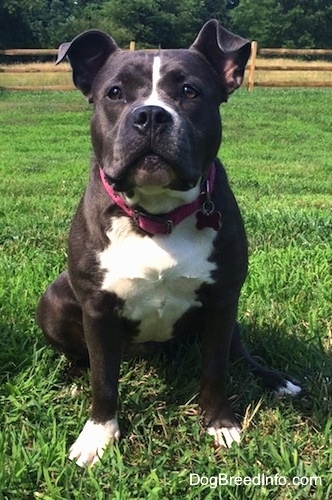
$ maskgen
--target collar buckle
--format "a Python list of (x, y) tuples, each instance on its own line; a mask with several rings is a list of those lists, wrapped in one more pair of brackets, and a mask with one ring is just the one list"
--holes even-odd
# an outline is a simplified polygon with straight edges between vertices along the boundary
[(174, 223), (170, 218), (157, 216), (153, 214), (146, 213), (135, 210), (134, 212), (133, 219), (137, 226), (143, 230), (151, 234), (169, 234), (173, 231)]

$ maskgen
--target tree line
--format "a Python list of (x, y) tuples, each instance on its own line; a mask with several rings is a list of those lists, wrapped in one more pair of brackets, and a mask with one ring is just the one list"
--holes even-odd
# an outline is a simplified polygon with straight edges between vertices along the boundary
[(312, 48), (332, 48), (332, 0), (149, 0), (52, 0), (0, 0), (0, 48), (45, 48), (56, 47), (65, 40), (70, 40), (81, 31), (92, 28), (98, 28), (111, 34), (122, 47), (127, 47), (131, 40), (135, 40), (138, 46), (171, 48), (186, 47), (192, 42), (197, 32), (206, 20), (215, 17), (226, 27), (252, 40), (257, 40), (262, 47)]

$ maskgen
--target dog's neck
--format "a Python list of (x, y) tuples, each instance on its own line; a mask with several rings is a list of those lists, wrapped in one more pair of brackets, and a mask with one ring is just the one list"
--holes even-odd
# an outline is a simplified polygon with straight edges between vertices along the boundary
[(133, 196), (128, 196), (124, 193), (120, 193), (128, 207), (139, 207), (144, 209), (147, 213), (154, 214), (167, 213), (180, 206), (191, 203), (198, 198), (200, 193), (201, 177), (194, 187), (186, 191), (173, 190), (157, 186), (135, 187), (133, 191)]
[[(211, 195), (213, 191), (216, 172), (216, 166), (213, 162), (209, 171), (208, 177), (202, 182), (186, 192), (178, 192), (171, 190), (167, 193), (158, 188), (149, 187), (146, 194), (146, 189), (138, 188), (132, 197), (128, 197), (131, 202), (130, 206), (123, 194), (116, 192), (108, 182), (102, 168), (99, 168), (100, 179), (105, 190), (115, 204), (123, 210), (123, 212), (133, 219), (138, 227), (150, 234), (170, 234), (175, 226), (183, 220), (196, 212), (197, 221), (196, 224), (197, 229), (202, 229), (206, 227), (210, 227), (217, 231), (221, 226), (221, 215), (219, 211), (215, 210), (214, 204), (211, 199)], [(174, 207), (165, 212), (167, 200), (167, 207)], [(137, 198), (137, 203), (132, 202), (135, 195)], [(150, 207), (148, 211), (145, 207)], [(157, 200), (160, 200), (157, 205)]]

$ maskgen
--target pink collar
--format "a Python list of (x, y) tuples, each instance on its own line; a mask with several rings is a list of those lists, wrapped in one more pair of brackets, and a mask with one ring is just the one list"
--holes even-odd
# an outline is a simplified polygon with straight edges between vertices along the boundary
[(139, 228), (152, 235), (161, 234), (170, 234), (175, 226), (187, 217), (195, 212), (197, 217), (196, 228), (201, 230), (205, 227), (211, 227), (217, 231), (221, 226), (221, 216), (220, 212), (216, 211), (210, 195), (213, 192), (216, 174), (216, 167), (214, 162), (209, 171), (208, 177), (202, 184), (202, 188), (198, 197), (192, 202), (176, 208), (170, 212), (165, 214), (156, 215), (134, 209), (126, 205), (123, 199), (111, 186), (107, 181), (104, 171), (99, 167), (101, 181), (106, 191), (115, 204), (123, 210), (127, 215), (133, 219)]

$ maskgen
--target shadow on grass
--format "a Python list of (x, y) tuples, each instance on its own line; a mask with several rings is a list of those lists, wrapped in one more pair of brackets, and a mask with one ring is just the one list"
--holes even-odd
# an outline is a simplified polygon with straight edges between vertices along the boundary
[[(228, 394), (232, 401), (234, 411), (241, 422), (245, 416), (246, 408), (260, 406), (260, 410), (277, 409), (285, 417), (295, 413), (312, 428), (320, 430), (324, 428), (329, 417), (331, 405), (329, 383), (329, 377), (332, 371), (331, 357), (326, 353), (316, 339), (307, 339), (289, 334), (282, 330), (272, 330), (267, 325), (262, 327), (255, 324), (243, 322), (241, 326), (244, 342), (252, 355), (264, 366), (284, 372), (299, 381), (303, 392), (297, 397), (276, 398), (264, 388), (260, 379), (254, 376), (242, 362), (229, 362)], [(181, 411), (198, 412), (198, 398), (201, 370), (200, 343), (196, 335), (182, 341), (176, 340), (163, 344), (150, 343), (141, 353), (126, 353), (123, 358), (119, 388), (120, 396), (120, 414), (122, 433), (124, 437), (135, 429), (136, 416), (147, 413), (146, 420), (156, 410), (164, 412), (165, 418), (169, 415), (176, 426), (176, 417)], [(23, 372), (29, 370), (32, 377), (35, 365), (43, 363), (45, 368), (37, 367), (47, 374), (52, 364), (56, 371), (53, 375), (54, 386), (58, 388), (74, 381), (75, 369), (68, 378), (68, 363), (59, 363), (60, 356), (46, 345), (41, 334), (34, 325), (23, 325), (24, 336), (11, 326), (0, 324), (0, 333), (3, 348), (0, 353), (0, 381), (12, 381)], [(84, 375), (81, 381), (88, 393), (90, 389), (88, 378)], [(88, 416), (88, 405), (85, 412)]]
[[(264, 366), (284, 372), (299, 382), (303, 391), (297, 396), (278, 398), (264, 387), (260, 378), (255, 377), (241, 361), (229, 363), (228, 393), (233, 403), (233, 407), (238, 418), (242, 421), (247, 407), (255, 408), (257, 404), (263, 409), (277, 409), (286, 417), (290, 412), (297, 413), (301, 419), (308, 421), (313, 428), (324, 429), (330, 413), (329, 377), (332, 371), (332, 359), (315, 340), (308, 341), (280, 330), (271, 331), (269, 327), (259, 327), (254, 324), (242, 324), (243, 339), (251, 354)], [(125, 356), (122, 380), (120, 387), (121, 398), (124, 402), (121, 411), (124, 431), (129, 430), (130, 424), (126, 416), (129, 412), (133, 414), (142, 412), (159, 402), (161, 407), (174, 412), (180, 406), (197, 402), (200, 383), (200, 342), (195, 338), (189, 343), (187, 339), (185, 344), (175, 340), (165, 346), (154, 345), (142, 356)], [(140, 388), (140, 395), (133, 395), (133, 385)], [(150, 377), (159, 379), (152, 381)]]

